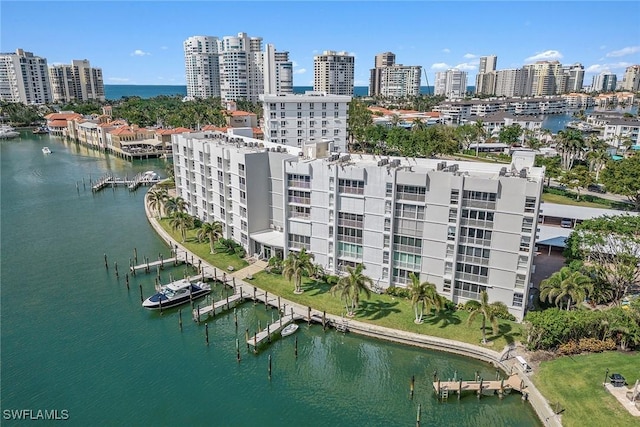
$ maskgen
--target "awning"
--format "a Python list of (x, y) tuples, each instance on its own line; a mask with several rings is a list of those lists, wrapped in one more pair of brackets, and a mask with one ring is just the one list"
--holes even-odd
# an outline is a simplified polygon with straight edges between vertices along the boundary
[(284, 233), (272, 230), (260, 232), (250, 234), (250, 238), (264, 245), (272, 247), (284, 249)]
[(559, 237), (554, 237), (540, 241), (535, 242), (538, 245), (543, 245), (555, 247), (564, 248), (566, 247), (566, 241), (567, 237), (561, 236), (557, 236)]

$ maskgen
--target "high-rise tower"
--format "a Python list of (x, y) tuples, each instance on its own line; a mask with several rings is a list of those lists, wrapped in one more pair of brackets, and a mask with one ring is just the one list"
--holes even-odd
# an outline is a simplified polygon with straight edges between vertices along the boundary
[(197, 98), (201, 98), (220, 97), (220, 79), (218, 45), (218, 38), (211, 36), (193, 36), (184, 41), (184, 46), (187, 92), (187, 97), (192, 99)]
[(324, 92), (328, 94), (353, 96), (354, 78), (354, 66), (355, 58), (346, 52), (324, 51), (322, 55), (316, 55), (314, 58), (314, 91)]

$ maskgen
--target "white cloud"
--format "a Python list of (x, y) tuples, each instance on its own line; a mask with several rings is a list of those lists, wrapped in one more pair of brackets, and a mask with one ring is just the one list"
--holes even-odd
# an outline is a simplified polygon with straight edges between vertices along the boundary
[(529, 57), (524, 60), (526, 62), (532, 62), (546, 60), (560, 60), (563, 56), (559, 51), (555, 50), (547, 50), (542, 52), (538, 52), (534, 55)]
[(293, 74), (302, 74), (306, 73), (306, 69), (304, 68), (298, 68), (300, 69), (295, 69), (293, 72)]
[(609, 72), (613, 70), (621, 70), (626, 68), (632, 65), (631, 63), (627, 62), (619, 62), (615, 63), (595, 64), (589, 66), (585, 68), (585, 73), (600, 73), (605, 71)]
[(129, 55), (134, 56), (143, 56), (152, 55), (148, 52), (146, 52), (142, 50), (138, 49), (136, 49)]
[(469, 71), (477, 69), (477, 65), (469, 63), (462, 63), (460, 64), (459, 64), (452, 68), (454, 68), (463, 71)]
[(629, 47), (626, 47), (622, 49), (613, 51), (606, 54), (607, 57), (617, 57), (624, 56), (640, 52), (640, 46), (633, 46)]
[(130, 81), (130, 78), (113, 77), (109, 77), (108, 80), (113, 82), (120, 83), (125, 83)]
[(446, 70), (451, 68), (450, 65), (449, 65), (445, 63), (433, 63), (430, 68), (433, 70)]
[(467, 59), (473, 59), (477, 57), (476, 55), (471, 53), (468, 53), (463, 56), (463, 57)]
[(450, 49), (446, 48), (442, 49), (442, 52), (445, 53), (449, 53), (451, 52)]

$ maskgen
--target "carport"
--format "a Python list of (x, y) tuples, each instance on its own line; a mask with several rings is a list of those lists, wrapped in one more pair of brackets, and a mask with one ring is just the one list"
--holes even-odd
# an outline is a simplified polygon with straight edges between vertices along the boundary
[(566, 241), (567, 237), (561, 236), (558, 236), (550, 238), (537, 242), (536, 244), (538, 247), (543, 246), (548, 246), (548, 255), (551, 255), (552, 248), (557, 248), (563, 250), (566, 248)]

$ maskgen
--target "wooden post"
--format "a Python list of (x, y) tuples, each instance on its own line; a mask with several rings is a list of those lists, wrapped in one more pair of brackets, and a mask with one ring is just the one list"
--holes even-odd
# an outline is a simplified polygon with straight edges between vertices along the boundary
[(501, 382), (500, 386), (499, 397), (502, 399), (504, 395), (504, 379), (502, 379)]
[(229, 308), (229, 297), (227, 294), (226, 299), (227, 310), (229, 310), (230, 306)]
[(209, 345), (209, 336), (208, 327), (208, 323), (205, 323), (205, 336), (206, 344)]
[(138, 261), (137, 256), (137, 248), (134, 248), (134, 262), (136, 265)]
[(245, 333), (245, 338), (247, 349), (248, 352), (249, 350), (249, 330), (250, 329), (246, 328)]
[(161, 314), (163, 314), (163, 311), (161, 298), (158, 298), (160, 313)]
[(323, 311), (322, 323), (323, 329), (324, 330), (326, 330), (326, 311)]
[(478, 393), (478, 399), (482, 398), (481, 397), (483, 385), (483, 380), (484, 379), (480, 378), (480, 381)]
[(281, 310), (281, 298), (279, 295), (277, 299), (278, 309), (279, 314)]
[(236, 352), (237, 362), (239, 363), (241, 359), (239, 347), (239, 339), (236, 338)]
[(272, 358), (270, 354), (268, 357), (268, 373), (269, 379), (271, 379), (272, 369)]
[(458, 396), (458, 400), (460, 400), (461, 396), (462, 388), (462, 379), (460, 379), (459, 382)]
[(457, 381), (457, 370), (454, 370), (454, 374), (453, 381)]
[(441, 389), (440, 384), (440, 380), (438, 377), (437, 384), (437, 388), (436, 388), (438, 397), (440, 400), (440, 393)]
[(296, 359), (298, 355), (298, 339), (296, 335), (295, 339), (294, 352)]
[(434, 370), (433, 375), (433, 381), (434, 383), (437, 379), (437, 371)]
[(254, 285), (253, 290), (253, 294), (254, 306), (257, 302), (256, 294), (257, 290), (257, 289)]
[(196, 310), (196, 321), (199, 325), (200, 323), (200, 314), (199, 305), (197, 305), (196, 308), (197, 312)]
[(237, 310), (238, 309), (234, 308), (234, 317), (235, 327), (237, 331), (238, 325), (238, 321)]
[(269, 343), (271, 343), (270, 326), (270, 324), (267, 324), (267, 338)]
[(311, 308), (312, 307), (308, 306), (307, 314), (308, 314), (308, 323), (310, 326), (311, 320)]
[(179, 309), (179, 323), (180, 331), (184, 330), (183, 329), (182, 320), (182, 311), (183, 310)]
[(127, 290), (130, 290), (129, 281), (129, 277), (128, 273), (125, 275), (126, 283)]
[(421, 404), (419, 404), (417, 409), (416, 422), (416, 427), (420, 427), (421, 421)]
[(217, 270), (214, 266), (214, 281), (215, 281), (219, 280), (217, 278)]
[(108, 269), (108, 265), (107, 256), (105, 252), (104, 256), (105, 268)]
[(145, 257), (146, 263), (146, 273), (149, 273), (150, 272), (149, 261), (148, 257)]
[(139, 284), (140, 296), (141, 303), (144, 302), (143, 294), (142, 289), (142, 284)]
[(254, 333), (254, 353), (257, 353), (257, 331), (255, 335)]
[(162, 254), (158, 254), (160, 255), (160, 268), (162, 269), (164, 268), (163, 263), (164, 259), (163, 261), (163, 256)]
[(416, 376), (412, 375), (410, 383), (410, 399), (412, 400), (414, 395), (414, 391), (415, 377)]
[(237, 292), (236, 287), (236, 280), (235, 276), (232, 276), (232, 280), (234, 293), (236, 293)]
[(265, 291), (265, 298), (264, 302), (265, 306), (265, 310), (267, 310), (268, 306), (268, 293), (269, 292)]

